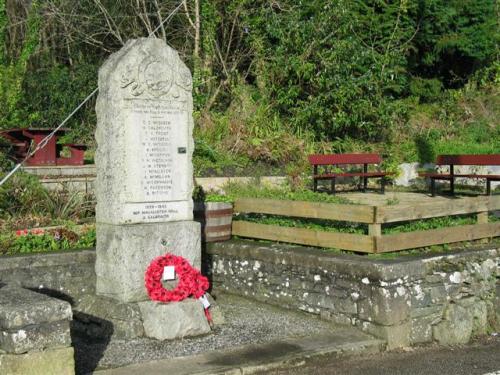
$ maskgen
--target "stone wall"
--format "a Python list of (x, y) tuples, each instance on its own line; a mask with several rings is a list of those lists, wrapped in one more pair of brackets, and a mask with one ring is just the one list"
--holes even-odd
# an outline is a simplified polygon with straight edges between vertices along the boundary
[[(94, 193), (95, 169), (94, 165), (79, 166), (61, 166), (51, 167), (24, 167), (23, 170), (29, 173), (39, 176), (43, 185), (50, 189), (60, 189), (64, 186), (69, 189)], [(402, 186), (425, 185), (426, 181), (418, 176), (419, 169), (432, 169), (436, 166), (431, 163), (422, 165), (419, 163), (403, 163), (399, 165), (399, 176), (393, 181), (396, 186)], [(221, 190), (223, 186), (229, 182), (248, 183), (255, 179), (251, 177), (195, 177), (196, 184), (203, 187), (206, 190)], [(500, 174), (500, 166), (457, 166), (454, 173)], [(287, 181), (287, 176), (264, 176), (259, 178), (260, 182), (274, 186), (279, 185)], [(464, 178), (455, 180), (457, 184), (485, 187), (485, 182), (481, 179), (467, 179)], [(491, 186), (493, 190), (500, 186), (500, 182), (492, 182)], [(447, 173), (447, 166), (444, 166), (439, 169), (442, 173)], [(438, 185), (447, 185), (448, 181), (437, 181)]]
[[(416, 162), (412, 163), (403, 163), (399, 165), (399, 169), (400, 173), (394, 181), (395, 186), (410, 186), (428, 183), (428, 182), (418, 176), (418, 171), (421, 169), (433, 170), (436, 166), (432, 163), (421, 164)], [(500, 166), (455, 166), (454, 170), (455, 174), (478, 174), (482, 175), (487, 174), (494, 174), (498, 175), (500, 172)], [(486, 184), (484, 179), (458, 178), (454, 182), (459, 185), (477, 186), (485, 189)], [(440, 173), (449, 173), (449, 166), (439, 166), (436, 170)], [(445, 189), (449, 182), (441, 180), (442, 181), (436, 181), (438, 186), (442, 185)], [(500, 186), (500, 182), (496, 182), (492, 181), (491, 186), (492, 190), (494, 190)]]
[(76, 305), (86, 294), (95, 294), (95, 252), (90, 250), (83, 251), (51, 253), (49, 254), (37, 254), (21, 256), (2, 257), (0, 261), (0, 284), (15, 284), (20, 285), (26, 288), (39, 290), (47, 294), (69, 301), (72, 305)]
[(75, 366), (74, 353), (71, 345), (70, 324), (72, 317), (72, 311), (69, 303), (34, 292), (15, 285), (0, 286), (0, 350), (0, 374), (22, 374), (29, 375), (48, 374), (73, 375)]
[(331, 255), (318, 249), (250, 241), (229, 241), (208, 245), (206, 258), (204, 263), (206, 271), (211, 275), (214, 292), (220, 290), (253, 298), (262, 301), (315, 314), (340, 323), (354, 325), (369, 333), (387, 340), (389, 348), (394, 348), (434, 341), (444, 344), (456, 344), (468, 342), (472, 336), (485, 333), (489, 327), (500, 329), (499, 272), (500, 250), (483, 248), (442, 256), (434, 256), (423, 258), (407, 257), (396, 260), (374, 260), (367, 257)]
[[(118, 339), (132, 339), (144, 336), (144, 329), (139, 305), (123, 303), (113, 299), (102, 296), (96, 296), (95, 251), (91, 250), (38, 254), (0, 258), (0, 288), (4, 285), (11, 287), (24, 287), (70, 303), (73, 311), (73, 319), (71, 323), (72, 334), (88, 336), (94, 339), (107, 340), (112, 336)], [(203, 317), (202, 323), (206, 334), (210, 330), (205, 318), (199, 301), (189, 300), (184, 303), (171, 307), (181, 309), (200, 308), (194, 313)], [(191, 326), (170, 325), (163, 330), (168, 334), (187, 335), (182, 329), (192, 329)], [(218, 314), (218, 310), (211, 313)], [(0, 335), (0, 347), (2, 339)]]
[[(96, 170), (94, 165), (86, 165), (84, 166), (64, 166), (42, 167), (23, 167), (23, 171), (38, 176), (42, 184), (49, 190), (58, 190), (65, 189), (85, 192), (94, 194), (95, 186)], [(220, 190), (229, 183), (250, 183), (256, 180), (254, 177), (195, 177), (195, 183), (206, 191), (213, 190)], [(287, 181), (287, 176), (262, 176), (257, 178), (260, 183), (272, 186), (278, 186)]]
[[(382, 261), (359, 256), (333, 256), (322, 250), (297, 246), (233, 240), (225, 242), (209, 244), (205, 256), (204, 267), (211, 275), (214, 292), (224, 291), (245, 296), (269, 303), (316, 314), (343, 324), (351, 324), (388, 341), (390, 348), (435, 341), (445, 344), (467, 342), (473, 335), (483, 333), (490, 328), (500, 332), (500, 248), (478, 249), (449, 255), (422, 258), (408, 257), (403, 259)], [(91, 312), (92, 308), (84, 308), (95, 293), (94, 251), (85, 251), (10, 257), (3, 257), (0, 263), (0, 284), (16, 284), (62, 298)], [(130, 313), (119, 310), (117, 318), (130, 317)], [(115, 333), (120, 333), (121, 327), (115, 324)]]

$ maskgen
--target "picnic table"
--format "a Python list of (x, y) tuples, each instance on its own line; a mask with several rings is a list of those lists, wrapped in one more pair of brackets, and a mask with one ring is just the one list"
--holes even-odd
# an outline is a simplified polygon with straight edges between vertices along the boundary
[[(80, 144), (58, 144), (58, 140), (66, 133), (66, 129), (59, 129), (44, 147), (39, 150), (31, 157), (25, 163), (30, 166), (44, 166), (67, 165), (83, 165), (84, 159), (84, 153), (87, 147)], [(49, 134), (54, 130), (52, 129), (26, 128), (25, 129), (18, 128), (14, 129), (10, 129), (0, 132), (0, 135), (10, 143), (11, 148), (10, 155), (18, 161), (23, 160), (28, 154), (37, 145)], [(68, 157), (62, 157), (61, 152), (66, 146), (72, 154)]]

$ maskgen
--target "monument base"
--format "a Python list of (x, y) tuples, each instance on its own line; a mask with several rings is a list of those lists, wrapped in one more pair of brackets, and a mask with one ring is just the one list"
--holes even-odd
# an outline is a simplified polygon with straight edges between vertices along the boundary
[(138, 303), (141, 313), (144, 326), (145, 336), (161, 340), (167, 340), (192, 336), (196, 336), (210, 333), (211, 329), (205, 316), (203, 306), (200, 301), (190, 298), (179, 302), (173, 302), (164, 304), (151, 301), (143, 302)]
[(144, 329), (140, 310), (137, 303), (124, 303), (108, 297), (93, 295), (85, 295), (77, 305), (73, 307), (73, 329), (79, 333), (90, 337), (105, 340), (109, 339), (111, 336), (116, 339), (132, 339), (144, 336)]
[(201, 232), (199, 223), (191, 221), (142, 224), (118, 225), (99, 223), (96, 227), (97, 244), (96, 249), (96, 294), (113, 298), (122, 302), (141, 302), (149, 299), (144, 285), (144, 277), (147, 267), (154, 258), (168, 252), (186, 258), (193, 267), (199, 269), (201, 265)]
[[(193, 298), (189, 298), (183, 301), (164, 304), (150, 301), (135, 303), (123, 303), (107, 297), (92, 295), (87, 295), (74, 309), (73, 329), (83, 335), (104, 340), (115, 339), (133, 339), (146, 336), (160, 340), (167, 340), (192, 336), (196, 336), (210, 333), (211, 329), (207, 321), (201, 302)], [(214, 324), (218, 325), (224, 322), (223, 316), (219, 306), (212, 304), (210, 310)]]

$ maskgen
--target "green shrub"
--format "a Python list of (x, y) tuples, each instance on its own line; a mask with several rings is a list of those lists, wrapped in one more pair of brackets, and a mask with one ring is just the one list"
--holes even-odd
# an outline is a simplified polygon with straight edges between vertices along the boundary
[(410, 82), (409, 87), (410, 94), (420, 98), (421, 102), (427, 103), (435, 101), (439, 99), (443, 88), (442, 82), (437, 79), (426, 79), (418, 77), (413, 77)]
[(93, 196), (80, 192), (74, 190), (70, 190), (65, 186), (60, 190), (49, 191), (42, 185), (36, 176), (21, 171), (14, 174), (4, 185), (0, 186), (0, 220), (7, 221), (9, 220), (14, 222), (18, 221), (22, 222), (27, 221), (25, 219), (40, 217), (45, 225), (52, 223), (56, 224), (67, 220), (78, 221), (83, 218), (94, 216), (95, 204)]
[(436, 161), (436, 154), (434, 140), (428, 135), (417, 135), (415, 139), (415, 145), (417, 150), (419, 162), (424, 163), (432, 163)]
[(28, 214), (26, 213), (40, 212), (40, 205), (43, 203), (47, 193), (46, 189), (42, 186), (37, 177), (23, 172), (18, 171), (5, 183), (0, 188), (0, 219), (4, 219), (10, 216)]
[(63, 185), (63, 189), (61, 190), (52, 191), (44, 190), (42, 194), (44, 198), (38, 205), (39, 212), (49, 216), (54, 219), (63, 220), (72, 220), (77, 221), (82, 218), (94, 216), (95, 214), (95, 202), (93, 196), (79, 191), (69, 189)]
[(367, 1), (326, 1), (307, 1), (296, 7), (294, 1), (285, 1), (283, 6), (290, 11), (282, 11), (269, 5), (249, 13), (248, 20), (253, 31), (249, 38), (262, 64), (255, 64), (254, 75), (262, 94), (279, 114), (281, 118), (290, 123), (292, 129), (312, 133), (317, 140), (331, 140), (348, 136), (368, 140), (386, 140), (391, 127), (398, 119), (401, 109), (393, 99), (402, 93), (406, 85), (405, 69), (406, 61), (405, 53), (412, 46), (404, 43), (414, 31), (416, 25), (409, 15), (408, 8), (416, 8), (412, 2), (399, 3)]

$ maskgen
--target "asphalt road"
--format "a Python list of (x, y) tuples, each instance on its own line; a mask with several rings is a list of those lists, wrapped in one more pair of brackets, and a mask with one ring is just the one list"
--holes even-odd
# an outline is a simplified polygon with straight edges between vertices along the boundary
[(388, 352), (380, 354), (359, 357), (343, 358), (325, 357), (297, 368), (280, 369), (261, 373), (265, 375), (314, 375), (318, 374), (325, 375), (432, 375), (500, 375), (500, 336), (493, 337), (489, 336), (463, 347), (444, 348), (433, 345), (423, 347), (413, 348), (406, 351)]

